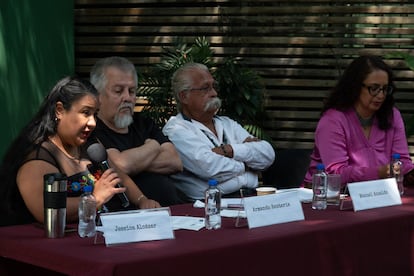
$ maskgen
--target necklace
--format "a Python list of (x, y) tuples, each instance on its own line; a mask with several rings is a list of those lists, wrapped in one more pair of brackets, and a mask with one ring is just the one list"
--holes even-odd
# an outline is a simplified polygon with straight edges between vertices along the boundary
[(372, 116), (371, 116), (368, 118), (363, 118), (356, 112), (358, 119), (360, 123), (360, 124), (364, 129), (369, 127), (372, 126), (374, 117)]
[(53, 138), (49, 138), (49, 141), (57, 147), (64, 155), (65, 156), (69, 159), (75, 161), (79, 163), (80, 161), (80, 152), (79, 148), (76, 148), (75, 150), (75, 154), (73, 155), (68, 152), (64, 146), (55, 142)]

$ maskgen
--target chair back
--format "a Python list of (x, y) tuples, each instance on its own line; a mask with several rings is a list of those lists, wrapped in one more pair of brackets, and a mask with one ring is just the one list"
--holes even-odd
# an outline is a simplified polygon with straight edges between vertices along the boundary
[(282, 189), (285, 188), (296, 188), (300, 186), (303, 181), (305, 175), (307, 171), (310, 161), (311, 149), (284, 149), (280, 150), (275, 150), (276, 154), (275, 161), (267, 170), (262, 172), (262, 180), (264, 186), (271, 186)]

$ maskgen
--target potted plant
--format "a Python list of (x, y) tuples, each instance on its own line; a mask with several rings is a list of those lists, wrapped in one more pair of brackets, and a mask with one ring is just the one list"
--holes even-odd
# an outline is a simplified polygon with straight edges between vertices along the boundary
[(241, 62), (231, 57), (227, 58), (220, 64), (213, 62), (213, 57), (214, 53), (205, 37), (198, 37), (193, 44), (189, 46), (185, 43), (176, 42), (176, 46), (169, 48), (165, 48), (161, 57), (161, 61), (149, 69), (149, 71), (140, 73), (139, 80), (139, 87), (137, 95), (146, 101), (141, 112), (151, 117), (162, 127), (169, 118), (177, 113), (176, 107), (170, 85), (172, 74), (183, 64), (189, 62), (196, 62), (205, 64), (211, 70), (212, 74), (219, 84), (219, 95), (223, 102), (222, 108), (219, 114), (228, 116), (242, 124), (249, 132), (260, 139), (271, 140), (263, 130), (263, 123), (267, 117), (263, 105), (265, 88), (258, 74), (249, 68), (243, 66)]

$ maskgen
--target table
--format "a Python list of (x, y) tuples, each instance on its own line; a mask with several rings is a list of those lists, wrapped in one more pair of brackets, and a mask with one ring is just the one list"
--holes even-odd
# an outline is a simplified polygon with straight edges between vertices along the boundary
[[(330, 206), (324, 211), (312, 210), (310, 204), (302, 204), (306, 220), (251, 229), (234, 227), (235, 218), (223, 218), (223, 229), (209, 231), (204, 229), (197, 231), (179, 230), (175, 231), (175, 239), (135, 243), (108, 247), (103, 244), (93, 245), (93, 239), (82, 239), (75, 233), (68, 234), (62, 239), (45, 239), (43, 230), (32, 225), (0, 227), (0, 275), (23, 275), (38, 270), (43, 275), (56, 275), (60, 273), (68, 275), (231, 275), (414, 275), (414, 187), (407, 190), (403, 198), (403, 205), (355, 212), (351, 210), (341, 211), (335, 206)], [(197, 209), (188, 204), (170, 207), (173, 215), (182, 215), (203, 216), (203, 209)]]

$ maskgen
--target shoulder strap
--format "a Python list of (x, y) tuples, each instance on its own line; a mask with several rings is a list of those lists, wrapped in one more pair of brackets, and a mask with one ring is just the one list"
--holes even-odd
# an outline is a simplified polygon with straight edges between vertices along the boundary
[(63, 171), (59, 163), (55, 157), (56, 155), (57, 157), (57, 147), (52, 143), (45, 141), (37, 146), (37, 147), (33, 152), (29, 154), (23, 164), (29, 161), (36, 160), (41, 160), (47, 162), (56, 167), (59, 171)]

